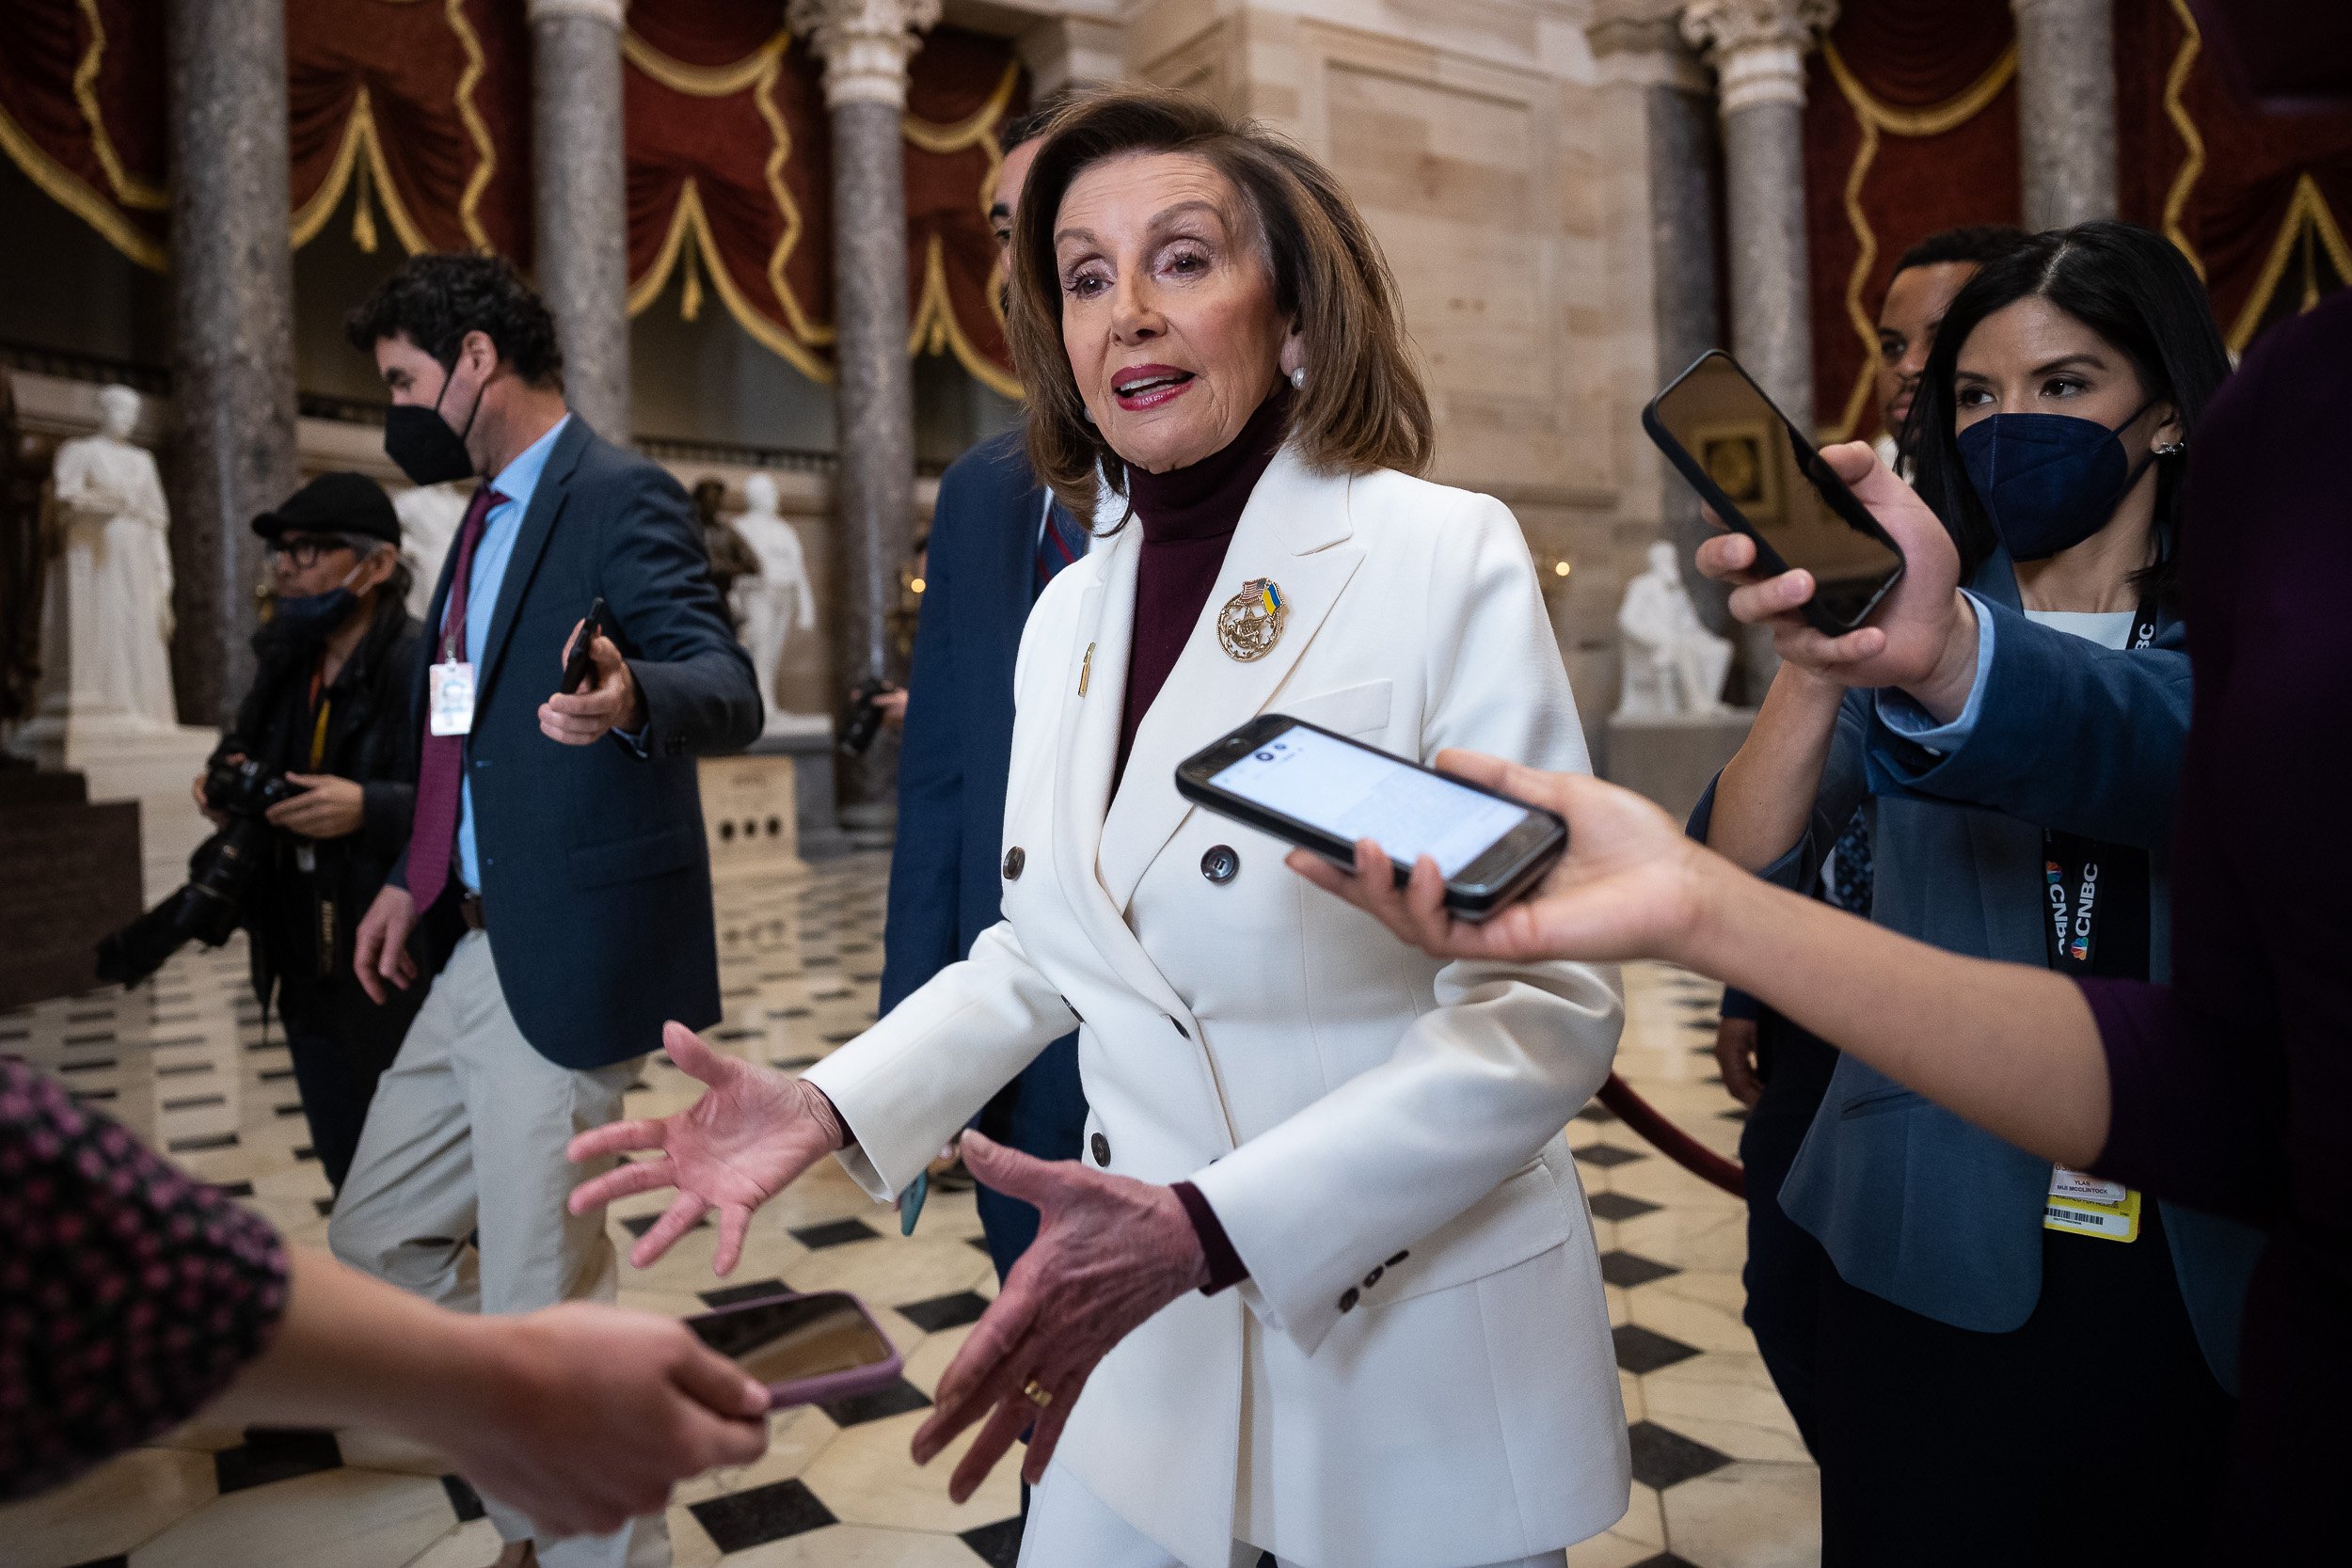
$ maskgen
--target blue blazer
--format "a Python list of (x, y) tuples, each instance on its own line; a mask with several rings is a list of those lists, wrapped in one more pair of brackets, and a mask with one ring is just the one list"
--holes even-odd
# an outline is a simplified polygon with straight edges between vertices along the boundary
[[(504, 999), (524, 1037), (548, 1060), (577, 1070), (605, 1066), (656, 1050), (665, 1020), (703, 1028), (722, 1017), (711, 886), (694, 759), (744, 747), (759, 735), (763, 716), (753, 670), (721, 607), (685, 492), (662, 467), (603, 441), (576, 414), (558, 438), (521, 524), (485, 641), (465, 766), (472, 786), (485, 919)], [(561, 654), (576, 622), (599, 594), (611, 609), (610, 633), (631, 668), (648, 714), (643, 754), (615, 736), (588, 747), (563, 746), (540, 733), (536, 710), (558, 685)], [(455, 562), (451, 551), (425, 622), (438, 626)], [(416, 723), (422, 724), (425, 673), (420, 669), (413, 690)], [(389, 879), (407, 886), (405, 852)], [(462, 891), (453, 876), (444, 904)]]
[[(1873, 816), (1874, 922), (1951, 952), (2043, 967), (2043, 831), (2045, 827), (2151, 850), (2151, 978), (2169, 976), (2170, 935), (2166, 857), (2191, 705), (2184, 625), (2165, 619), (2151, 649), (2115, 652), (2026, 619), (2008, 558), (1996, 554), (1969, 586), (1994, 607), (1994, 648), (1976, 728), (1963, 745), (1923, 770), (1906, 767), (1893, 736), (1876, 721), (1872, 692), (1849, 691), (1806, 834), (1765, 877), (1807, 893), (1842, 824), (1867, 797)], [(1931, 1319), (1979, 1332), (2011, 1332), (2029, 1317), (2041, 1292), (2042, 1217), (2051, 1167), (1844, 1054), (1780, 1196), (1785, 1212), (1822, 1243), (1845, 1281)], [(2207, 1360), (2224, 1386), (2234, 1389), (2239, 1320), (2261, 1234), (2242, 1225), (2165, 1203), (2164, 1223), (2185, 1302)], [(1714, 798), (1711, 784), (1692, 818), (1692, 834), (1705, 838)]]
[(930, 530), (923, 598), (908, 679), (909, 700), (898, 764), (897, 836), (891, 868), (880, 1008), (884, 1014), (940, 970), (966, 956), (979, 934), (1001, 919), (999, 862), (1013, 721), (1013, 672), (1024, 626), (1034, 597), (1035, 543), (1046, 495), (1030, 469), (1017, 430), (977, 445), (948, 468), (941, 481)]

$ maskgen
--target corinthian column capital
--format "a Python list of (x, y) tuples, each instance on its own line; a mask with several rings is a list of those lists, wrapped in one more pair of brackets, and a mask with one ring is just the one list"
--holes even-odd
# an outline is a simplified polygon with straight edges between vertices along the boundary
[(1683, 11), (1680, 26), (1686, 40), (1705, 52), (1717, 72), (1721, 111), (1726, 116), (1759, 103), (1804, 103), (1804, 55), (1837, 17), (1837, 0), (1693, 0)]
[(918, 34), (937, 24), (941, 14), (941, 0), (790, 0), (787, 24), (825, 63), (825, 90), (829, 107), (851, 102), (874, 102), (903, 109), (906, 98), (908, 60), (919, 43)]

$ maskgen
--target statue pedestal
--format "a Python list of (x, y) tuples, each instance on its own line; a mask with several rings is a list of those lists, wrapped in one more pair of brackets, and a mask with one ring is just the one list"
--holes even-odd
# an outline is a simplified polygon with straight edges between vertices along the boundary
[(93, 805), (87, 800), (85, 781), (77, 774), (0, 768), (0, 862), (8, 871), (0, 881), (0, 1010), (96, 988), (95, 952), (98, 942), (140, 913), (140, 806), (134, 800)]
[(1642, 718), (1613, 717), (1607, 723), (1605, 753), (1600, 760), (1601, 777), (1648, 797), (1679, 820), (1686, 820), (1710, 781), (1743, 743), (1756, 716), (1754, 709), (1731, 709), (1716, 715)]
[(747, 750), (747, 758), (787, 760), (792, 766), (793, 814), (797, 820), (798, 854), (803, 862), (832, 859), (855, 847), (841, 827), (837, 814), (834, 775), (836, 753), (831, 721), (818, 716), (771, 715), (768, 731)]
[(214, 831), (195, 806), (190, 786), (220, 737), (215, 730), (199, 726), (158, 727), (119, 715), (85, 716), (46, 713), (25, 723), (12, 739), (11, 750), (46, 772), (79, 772), (87, 779), (87, 798), (94, 802), (137, 801), (146, 900), (151, 905), (184, 882), (188, 855)]
[(698, 770), (703, 813), (714, 882), (748, 876), (801, 871), (794, 758), (788, 755), (734, 755), (701, 759)]

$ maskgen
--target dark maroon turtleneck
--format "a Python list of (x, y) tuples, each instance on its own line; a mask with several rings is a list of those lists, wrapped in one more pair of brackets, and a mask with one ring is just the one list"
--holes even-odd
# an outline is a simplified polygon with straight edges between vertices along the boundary
[(1153, 475), (1130, 467), (1127, 476), (1129, 496), (1143, 535), (1137, 570), (1133, 638), (1125, 685), (1118, 768), (1120, 777), (1138, 727), (1180, 656), (1217, 582), (1232, 536), (1251, 493), (1280, 446), (1289, 424), (1290, 388), (1278, 377), (1274, 390), (1231, 442), (1216, 452), (1190, 465)]

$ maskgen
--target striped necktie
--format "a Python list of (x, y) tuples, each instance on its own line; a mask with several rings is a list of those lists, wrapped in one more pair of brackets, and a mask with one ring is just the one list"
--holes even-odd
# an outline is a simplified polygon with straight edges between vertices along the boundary
[(1036, 548), (1033, 599), (1057, 573), (1088, 554), (1089, 541), (1087, 533), (1057, 501), (1048, 505), (1044, 524), (1041, 530)]
[[(449, 881), (462, 787), (465, 736), (433, 734), (428, 715), (421, 742), (408, 866), (408, 886), (415, 910), (421, 914), (437, 899)], [(487, 513), (507, 499), (485, 483), (476, 490), (461, 526), (440, 633), (431, 653), (437, 661), (454, 661), (463, 656), (466, 642), (469, 582), (475, 551), (485, 529)]]

